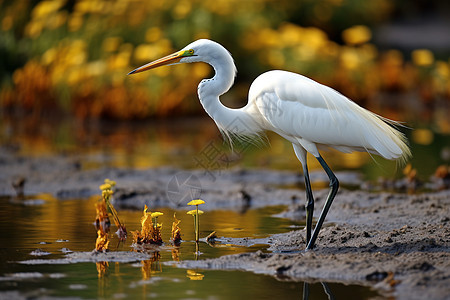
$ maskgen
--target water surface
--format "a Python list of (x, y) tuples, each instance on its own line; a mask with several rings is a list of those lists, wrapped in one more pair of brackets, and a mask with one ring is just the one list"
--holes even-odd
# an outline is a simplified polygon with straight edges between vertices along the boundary
[[(232, 152), (229, 144), (224, 142), (214, 122), (208, 118), (171, 119), (141, 122), (78, 122), (73, 120), (51, 121), (39, 120), (38, 124), (32, 120), (15, 121), (6, 119), (0, 122), (0, 144), (14, 150), (19, 154), (37, 156), (61, 154), (79, 157), (80, 165), (84, 168), (94, 168), (108, 166), (114, 167), (147, 168), (165, 166), (173, 166), (177, 168), (192, 169), (220, 170), (234, 167), (251, 168), (265, 168), (282, 170), (301, 171), (301, 167), (292, 149), (291, 143), (273, 133), (268, 133), (263, 139), (252, 144), (237, 144)], [(433, 174), (438, 166), (450, 162), (450, 138), (443, 128), (408, 123), (412, 128), (400, 128), (407, 136), (413, 156), (409, 162), (417, 169), (419, 178), (426, 181)], [(322, 152), (324, 158), (333, 170), (354, 170), (360, 172), (366, 180), (376, 180), (380, 177), (387, 178), (397, 178), (402, 176), (402, 167), (394, 161), (386, 160), (378, 156), (360, 152), (346, 154), (333, 150)], [(308, 167), (312, 170), (319, 170), (322, 166), (312, 157), (308, 155)]]
[[(201, 242), (199, 248), (201, 255), (195, 254), (195, 249), (192, 218), (182, 210), (160, 209), (165, 214), (157, 220), (163, 223), (162, 235), (166, 243), (158, 252), (150, 252), (153, 259), (132, 263), (92, 263), (28, 265), (17, 262), (33, 259), (62, 258), (65, 251), (91, 251), (95, 248), (96, 231), (93, 225), (95, 214), (94, 204), (98, 197), (87, 199), (59, 200), (45, 194), (18, 199), (4, 197), (0, 198), (0, 239), (2, 260), (0, 260), (0, 297), (13, 292), (30, 297), (40, 297), (53, 296), (57, 297), (98, 298), (110, 299), (115, 298), (138, 299), (152, 298), (173, 299), (203, 299), (258, 298), (262, 299), (277, 298), (286, 299), (301, 298), (303, 291), (303, 283), (278, 280), (270, 276), (254, 274), (250, 272), (210, 270), (188, 270), (166, 265), (162, 262), (212, 258), (228, 254), (261, 250), (266, 251), (267, 245), (257, 245), (249, 247), (242, 247), (217, 243), (215, 247)], [(272, 207), (260, 209), (251, 209), (244, 213), (229, 211), (216, 211), (204, 213), (201, 218), (201, 238), (215, 230), (221, 236), (259, 238), (275, 233), (290, 231), (303, 225), (286, 219), (271, 217), (281, 211), (284, 207)], [(330, 283), (329, 287), (335, 297), (353, 295), (360, 299), (365, 299), (375, 295), (369, 288)], [(184, 241), (180, 247), (173, 247), (169, 242), (171, 225), (175, 211), (180, 221)], [(141, 211), (119, 211), (120, 215), (129, 230), (140, 230)], [(131, 236), (124, 243), (120, 243), (115, 235), (111, 235), (110, 251), (133, 251)], [(317, 283), (309, 287), (310, 299), (328, 299), (321, 284)], [(39, 256), (32, 253), (49, 254)]]

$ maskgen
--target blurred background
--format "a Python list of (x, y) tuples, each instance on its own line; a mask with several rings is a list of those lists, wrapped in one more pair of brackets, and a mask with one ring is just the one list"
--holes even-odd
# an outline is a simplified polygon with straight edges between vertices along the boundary
[[(336, 89), (364, 107), (389, 118), (402, 121), (417, 130), (406, 134), (418, 145), (429, 146), (439, 137), (439, 148), (433, 154), (435, 165), (447, 161), (450, 129), (450, 2), (436, 0), (393, 1), (385, 0), (360, 1), (356, 0), (257, 0), (253, 1), (231, 0), (202, 1), (198, 0), (135, 1), (129, 0), (50, 0), (44, 1), (16, 0), (12, 1), (0, 0), (0, 106), (2, 143), (32, 148), (31, 152), (58, 147), (67, 150), (81, 144), (85, 147), (101, 140), (104, 147), (131, 145), (123, 151), (131, 151), (140, 140), (158, 139), (133, 127), (138, 120), (159, 129), (154, 120), (171, 123), (178, 119), (177, 128), (181, 128), (186, 117), (207, 117), (197, 99), (197, 85), (201, 79), (212, 75), (212, 69), (205, 64), (181, 65), (173, 68), (167, 67), (131, 76), (125, 75), (136, 67), (180, 49), (193, 40), (206, 38), (218, 41), (233, 54), (238, 70), (235, 87), (222, 98), (225, 105), (238, 108), (246, 103), (249, 85), (262, 72), (272, 69), (284, 69), (303, 74)], [(206, 140), (218, 134), (212, 122), (202, 132)], [(195, 140), (187, 139), (172, 148), (192, 143), (197, 153), (205, 146), (205, 141), (195, 145)], [(177, 143), (176, 138), (168, 138), (165, 133), (158, 136), (170, 143)], [(102, 129), (88, 124), (100, 121), (107, 126)], [(118, 124), (122, 124), (120, 130), (111, 130)], [(20, 137), (34, 143), (18, 141)]]

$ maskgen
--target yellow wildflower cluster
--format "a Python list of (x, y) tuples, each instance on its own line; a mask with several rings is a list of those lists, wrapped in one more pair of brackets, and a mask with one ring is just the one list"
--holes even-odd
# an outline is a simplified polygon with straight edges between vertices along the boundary
[(107, 205), (108, 201), (112, 194), (111, 185), (106, 183), (99, 186), (102, 191), (102, 199), (95, 204), (97, 214), (95, 223), (97, 230), (97, 236), (95, 250), (102, 252), (107, 251), (109, 243), (108, 235), (110, 228), (110, 221), (108, 215), (107, 209)]
[(126, 240), (127, 231), (125, 225), (121, 223), (117, 212), (113, 206), (111, 202), (111, 198), (114, 192), (113, 189), (117, 183), (114, 181), (109, 179), (105, 179), (103, 184), (99, 186), (99, 187), (102, 192), (102, 199), (95, 204), (97, 215), (95, 223), (97, 228), (98, 236), (96, 243), (96, 251), (106, 251), (109, 244), (108, 238), (108, 234), (110, 229), (110, 222), (108, 214), (108, 208), (118, 229), (116, 233), (121, 241)]
[[(109, 226), (107, 207), (109, 207), (116, 222), (117, 228), (123, 228), (124, 232), (124, 240), (126, 237), (126, 229), (120, 222), (118, 218), (117, 213), (114, 208), (110, 203), (111, 196), (113, 193), (111, 188), (115, 186), (115, 182), (105, 178), (105, 182), (99, 187), (102, 191), (102, 201), (96, 202), (97, 218), (96, 222), (98, 237), (96, 241), (96, 251), (106, 251), (108, 248), (109, 242), (108, 238)], [(160, 246), (163, 242), (161, 234), (162, 224), (158, 223), (158, 217), (163, 216), (162, 212), (149, 212), (146, 204), (140, 221), (141, 225), (141, 230), (132, 231), (134, 243), (138, 245), (156, 244)], [(195, 205), (197, 209), (186, 212), (194, 217), (194, 228), (197, 243), (199, 240), (199, 215), (203, 214), (203, 211), (198, 210), (198, 205), (205, 204), (205, 201), (198, 199), (189, 202), (188, 205)], [(172, 240), (175, 245), (179, 244), (181, 241), (181, 230), (179, 226), (181, 220), (177, 219), (174, 213), (174, 220), (172, 226)], [(121, 234), (117, 235), (122, 239)], [(105, 225), (107, 219), (108, 226)]]
[[(102, 190), (102, 199), (95, 204), (96, 212), (96, 217), (95, 224), (97, 228), (98, 232), (98, 237), (97, 242), (102, 242), (103, 240), (107, 240), (107, 235), (110, 229), (110, 222), (108, 214), (107, 205), (112, 194), (111, 185), (106, 183), (100, 186), (100, 190)], [(102, 243), (105, 244), (107, 243)]]
[[(196, 97), (196, 86), (201, 79), (210, 75), (211, 69), (205, 63), (175, 68), (161, 68), (137, 75), (131, 80), (125, 75), (137, 66), (173, 52), (193, 40), (200, 38), (212, 38), (222, 43), (232, 51), (244, 78), (254, 78), (264, 70), (276, 68), (301, 73), (332, 86), (353, 99), (370, 99), (379, 91), (398, 89), (403, 91), (418, 90), (427, 102), (441, 96), (450, 98), (450, 61), (437, 60), (429, 49), (418, 49), (411, 52), (411, 61), (406, 61), (398, 51), (379, 52), (371, 42), (372, 30), (365, 25), (349, 25), (342, 33), (343, 45), (332, 41), (322, 28), (332, 28), (329, 23), (341, 18), (332, 18), (348, 10), (371, 20), (381, 20), (387, 17), (394, 4), (387, 0), (364, 1), (351, 6), (337, 0), (307, 1), (300, 6), (289, 0), (275, 1), (266, 0), (256, 1), (220, 0), (216, 1), (172, 0), (149, 4), (145, 1), (130, 1), (81, 0), (70, 2), (63, 0), (37, 2), (12, 1), (10, 5), (3, 4), (4, 13), (0, 13), (0, 34), (13, 39), (17, 30), (23, 27), (23, 43), (33, 45), (27, 55), (30, 59), (11, 74), (11, 85), (0, 89), (0, 105), (5, 108), (21, 107), (38, 113), (55, 107), (66, 110), (81, 119), (107, 117), (119, 119), (133, 119), (173, 113), (192, 113), (202, 108), (191, 99)], [(316, 27), (304, 27), (284, 21), (300, 11), (304, 18), (314, 18), (305, 23), (321, 25)], [(235, 98), (246, 99), (249, 81), (236, 90)], [(20, 19), (27, 11), (31, 11), (27, 20)], [(173, 20), (168, 24), (162, 15), (170, 16)], [(18, 46), (11, 46), (10, 52), (15, 52)]]

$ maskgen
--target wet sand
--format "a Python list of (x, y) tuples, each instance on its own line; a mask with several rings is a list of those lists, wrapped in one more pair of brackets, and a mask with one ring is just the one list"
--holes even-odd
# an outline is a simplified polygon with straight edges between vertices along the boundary
[[(393, 296), (397, 299), (450, 299), (450, 190), (438, 190), (430, 192), (410, 194), (390, 192), (371, 192), (364, 189), (368, 185), (360, 180), (356, 173), (336, 172), (343, 186), (352, 187), (353, 191), (343, 188), (339, 192), (331, 208), (314, 250), (305, 252), (305, 230), (298, 230), (261, 239), (232, 239), (219, 236), (218, 241), (243, 245), (266, 243), (270, 246), (267, 252), (246, 253), (196, 261), (185, 261), (177, 263), (178, 267), (212, 269), (236, 269), (267, 274), (283, 280), (315, 282), (321, 281), (370, 286), (386, 296)], [(46, 158), (21, 157), (3, 149), (0, 153), (0, 195), (8, 195), (17, 200), (22, 186), (24, 195), (49, 193), (60, 199), (83, 198), (98, 194), (98, 186), (106, 177), (118, 181), (115, 202), (116, 207), (141, 209), (146, 204), (152, 207), (165, 206), (183, 209), (186, 190), (208, 201), (203, 210), (230, 209), (239, 211), (270, 205), (286, 205), (287, 210), (278, 216), (302, 220), (305, 216), (304, 206), (305, 198), (304, 192), (294, 186), (302, 186), (302, 177), (297, 173), (265, 170), (252, 170), (233, 169), (209, 173), (202, 171), (185, 171), (174, 168), (164, 168), (141, 170), (106, 168), (90, 170), (84, 170), (78, 158), (60, 156)], [(328, 190), (315, 188), (314, 193), (316, 198), (315, 217), (319, 214)], [(325, 175), (320, 172), (312, 172), (312, 181), (324, 181)]]

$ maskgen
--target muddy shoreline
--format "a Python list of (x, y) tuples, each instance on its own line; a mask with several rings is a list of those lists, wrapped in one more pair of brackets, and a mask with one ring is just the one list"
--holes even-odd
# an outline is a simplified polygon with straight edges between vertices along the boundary
[[(263, 240), (235, 239), (220, 237), (219, 241), (245, 245), (253, 243), (267, 243), (269, 247), (267, 252), (244, 253), (197, 261), (186, 261), (175, 263), (180, 267), (210, 269), (235, 269), (267, 274), (283, 280), (300, 281), (322, 281), (371, 286), (385, 296), (393, 296), (397, 299), (450, 299), (450, 190), (411, 194), (387, 192), (370, 192), (361, 188), (367, 186), (355, 173), (338, 172), (337, 175), (343, 186), (354, 187), (354, 191), (342, 188), (339, 192), (327, 217), (325, 227), (321, 232), (315, 250), (305, 252), (305, 231), (300, 230), (274, 235)], [(242, 211), (247, 209), (272, 205), (286, 205), (287, 209), (280, 217), (304, 219), (305, 192), (295, 187), (302, 185), (302, 178), (298, 173), (263, 170), (228, 169), (212, 173), (199, 170), (187, 171), (169, 167), (143, 170), (108, 168), (85, 170), (80, 163), (81, 159), (67, 156), (36, 158), (19, 156), (4, 149), (0, 149), (0, 195), (16, 198), (18, 194), (31, 195), (48, 193), (59, 199), (86, 198), (98, 194), (98, 185), (106, 178), (115, 179), (118, 183), (115, 201), (118, 208), (142, 209), (144, 204), (154, 207), (166, 206), (176, 208), (183, 208), (185, 191), (196, 193), (208, 201), (203, 210), (228, 209)], [(315, 216), (319, 214), (328, 189), (314, 189), (317, 202)], [(312, 181), (324, 181), (324, 174), (312, 172)]]
[[(448, 299), (450, 295), (450, 240), (449, 217), (450, 191), (412, 196), (384, 194), (374, 195), (366, 195), (362, 192), (341, 191), (330, 214), (328, 226), (321, 231), (316, 248), (312, 251), (305, 252), (305, 234), (304, 230), (274, 235), (268, 239), (269, 253), (258, 252), (233, 255), (208, 260), (179, 262), (179, 266), (186, 268), (217, 269), (237, 269), (272, 275), (283, 280), (316, 282), (321, 281), (359, 284), (373, 287), (385, 296), (393, 296), (397, 299)], [(244, 244), (253, 244), (247, 239)]]

